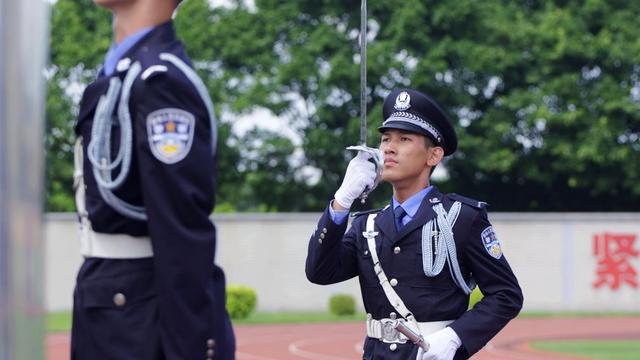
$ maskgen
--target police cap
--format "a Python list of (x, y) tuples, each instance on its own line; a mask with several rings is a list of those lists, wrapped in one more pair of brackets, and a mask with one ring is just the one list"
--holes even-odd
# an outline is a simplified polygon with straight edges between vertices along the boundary
[(439, 106), (435, 100), (424, 94), (412, 89), (394, 89), (386, 98), (383, 105), (383, 124), (377, 130), (382, 133), (388, 129), (396, 129), (403, 130), (424, 135), (431, 139), (435, 145), (444, 148), (444, 155), (449, 155), (455, 152), (457, 148), (457, 137), (455, 131), (443, 109)]

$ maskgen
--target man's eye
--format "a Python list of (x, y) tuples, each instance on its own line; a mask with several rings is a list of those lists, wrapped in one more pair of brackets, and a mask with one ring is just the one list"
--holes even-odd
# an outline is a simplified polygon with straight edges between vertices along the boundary
[(383, 138), (382, 137), (381, 142), (385, 143), (383, 142), (387, 142), (390, 140), (387, 138)]
[(408, 137), (401, 137), (401, 140), (404, 141), (409, 141), (412, 139)]

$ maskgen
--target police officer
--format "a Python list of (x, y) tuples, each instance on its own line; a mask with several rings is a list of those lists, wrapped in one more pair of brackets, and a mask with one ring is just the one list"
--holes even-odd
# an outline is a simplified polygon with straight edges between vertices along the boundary
[(215, 265), (216, 231), (209, 217), (215, 203), (216, 151), (216, 126), (211, 101), (204, 85), (195, 72), (181, 42), (176, 38), (171, 17), (178, 4), (178, 0), (96, 0), (96, 4), (112, 11), (115, 40), (95, 81), (85, 89), (81, 102), (76, 127), (76, 201), (80, 222), (81, 251), (85, 259), (78, 274), (74, 297), (72, 344), (72, 359), (130, 359), (141, 360), (172, 359), (234, 359), (234, 336), (225, 308), (225, 283), (223, 271)]
[[(363, 359), (465, 359), (476, 353), (512, 319), (519, 313), (523, 300), (521, 289), (501, 249), (499, 240), (487, 217), (486, 204), (455, 194), (443, 194), (434, 186), (430, 185), (430, 176), (434, 168), (444, 157), (455, 152), (458, 143), (455, 132), (442, 108), (430, 97), (412, 89), (401, 89), (390, 92), (384, 103), (380, 147), (383, 158), (382, 179), (393, 186), (393, 197), (388, 207), (356, 215), (348, 232), (346, 217), (353, 202), (368, 187), (372, 186), (376, 177), (375, 165), (368, 160), (371, 155), (361, 152), (349, 163), (342, 184), (322, 216), (310, 241), (306, 263), (306, 274), (311, 283), (332, 284), (358, 276), (367, 318)], [(429, 346), (427, 351), (416, 346), (397, 330), (398, 322), (421, 336)], [(469, 295), (477, 282), (485, 297), (468, 312)]]

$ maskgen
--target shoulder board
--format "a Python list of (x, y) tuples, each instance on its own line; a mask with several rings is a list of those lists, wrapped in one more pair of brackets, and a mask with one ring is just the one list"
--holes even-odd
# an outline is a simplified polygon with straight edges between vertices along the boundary
[(143, 71), (140, 77), (143, 81), (149, 79), (149, 78), (161, 73), (164, 73), (168, 71), (168, 69), (166, 65), (159, 64), (155, 64), (148, 67)]
[(351, 217), (356, 217), (361, 215), (365, 215), (379, 212), (383, 210), (385, 208), (375, 208), (377, 209), (372, 209), (355, 212), (350, 214)]
[(452, 194), (448, 194), (448, 197), (454, 201), (458, 201), (472, 207), (483, 209), (487, 207), (488, 203), (462, 196), (455, 193), (450, 193)]

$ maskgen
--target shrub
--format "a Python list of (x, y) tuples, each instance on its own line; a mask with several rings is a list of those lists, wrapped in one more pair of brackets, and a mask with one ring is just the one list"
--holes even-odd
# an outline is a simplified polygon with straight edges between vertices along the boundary
[(354, 298), (350, 295), (344, 294), (337, 294), (330, 297), (329, 303), (329, 309), (331, 313), (340, 316), (352, 315), (355, 314), (355, 302)]
[(479, 287), (476, 286), (476, 287), (472, 292), (470, 295), (469, 305), (468, 308), (470, 309), (474, 307), (476, 303), (480, 301), (483, 297), (483, 295), (479, 288)]
[(257, 302), (257, 296), (255, 291), (249, 287), (237, 285), (229, 285), (226, 290), (226, 305), (229, 316), (233, 319), (243, 319), (247, 317), (255, 310)]

